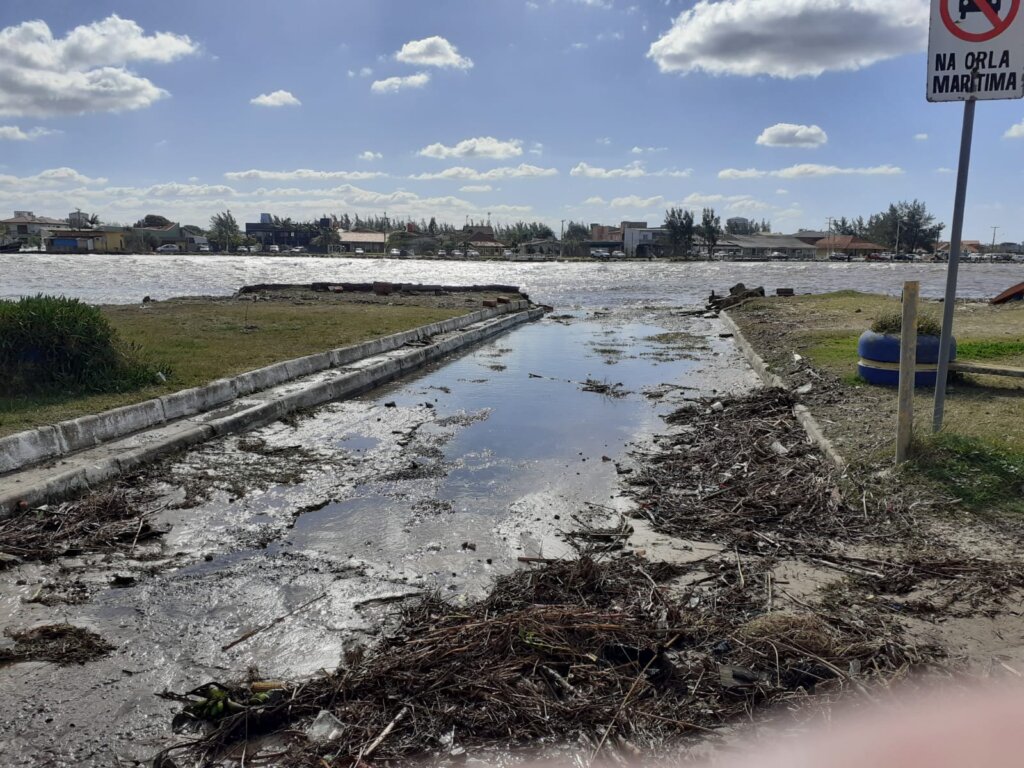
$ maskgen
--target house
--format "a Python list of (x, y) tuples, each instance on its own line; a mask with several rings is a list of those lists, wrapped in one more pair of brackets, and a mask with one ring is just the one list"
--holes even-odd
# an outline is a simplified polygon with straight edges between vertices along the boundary
[(30, 238), (38, 238), (42, 239), (53, 233), (75, 229), (67, 221), (41, 216), (36, 216), (32, 211), (15, 211), (12, 218), (0, 220), (0, 225), (5, 226), (8, 235), (23, 242)]
[[(962, 240), (961, 245), (962, 253), (978, 254), (983, 252), (984, 247), (979, 240)], [(936, 251), (940, 253), (948, 253), (950, 249), (950, 242), (946, 241), (937, 243)]]
[(159, 227), (131, 227), (130, 231), (151, 249), (155, 250), (162, 246), (170, 244), (177, 245), (180, 250), (188, 250), (189, 242), (189, 235), (182, 230), (180, 223), (172, 223)]
[(282, 248), (309, 247), (311, 240), (317, 236), (317, 232), (307, 227), (301, 227), (287, 220), (281, 223), (275, 224), (270, 214), (261, 214), (261, 219), (259, 223), (250, 222), (245, 224), (245, 232), (247, 236), (259, 240), (264, 250), (271, 245), (276, 245)]
[(561, 255), (562, 244), (557, 239), (551, 238), (535, 239), (520, 244), (517, 250), (516, 260), (520, 261), (529, 260), (546, 260), (555, 258)]
[(106, 227), (72, 230), (63, 230), (42, 238), (48, 252), (67, 253), (122, 253), (126, 251), (125, 242), (126, 228), (111, 226)]
[(883, 252), (889, 250), (884, 246), (880, 245), (856, 236), (846, 235), (829, 235), (815, 243), (817, 258), (826, 258), (835, 253), (841, 253), (849, 255), (860, 255)]
[(496, 258), (502, 256), (505, 246), (503, 243), (492, 240), (473, 240), (468, 242), (468, 248), (479, 252), (482, 258)]
[(385, 233), (372, 231), (344, 231), (339, 233), (339, 240), (342, 250), (350, 253), (360, 248), (366, 253), (378, 253), (383, 254), (385, 250), (387, 237)]
[(807, 243), (803, 240), (792, 236), (765, 234), (756, 235), (726, 235), (720, 238), (715, 246), (715, 253), (723, 257), (750, 260), (781, 258), (799, 260), (811, 260), (815, 258), (815, 246)]
[(664, 243), (668, 230), (664, 228), (648, 228), (646, 222), (624, 222), (623, 235), (623, 250), (628, 258), (648, 258), (662, 255), (664, 248)]

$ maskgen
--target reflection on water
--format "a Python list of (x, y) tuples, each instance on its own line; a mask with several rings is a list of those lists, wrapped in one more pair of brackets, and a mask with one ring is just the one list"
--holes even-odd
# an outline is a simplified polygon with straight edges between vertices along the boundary
[[(737, 282), (774, 288), (787, 287), (802, 293), (848, 289), (896, 294), (906, 279), (920, 280), (924, 297), (942, 297), (946, 271), (943, 264), (881, 264), (820, 262), (768, 263), (699, 262), (686, 264), (618, 263), (485, 263), (444, 261), (195, 256), (109, 256), (26, 254), (0, 254), (0, 298), (47, 293), (62, 294), (97, 303), (134, 303), (148, 295), (155, 299), (186, 295), (228, 295), (244, 284), (387, 280), (398, 282), (465, 284), (505, 283), (519, 285), (536, 300), (560, 306), (618, 305), (636, 303), (691, 305), (701, 303), (712, 290), (720, 291)], [(989, 298), (1024, 279), (1024, 264), (964, 264), (960, 272), (959, 297)]]

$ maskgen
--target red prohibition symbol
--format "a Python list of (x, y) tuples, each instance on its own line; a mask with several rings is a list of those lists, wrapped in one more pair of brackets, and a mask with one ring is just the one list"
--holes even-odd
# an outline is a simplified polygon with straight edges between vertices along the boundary
[[(977, 43), (986, 42), (994, 39), (1009, 29), (1020, 10), (1021, 0), (938, 0), (942, 19), (945, 25), (953, 35), (965, 41)], [(967, 13), (978, 12), (982, 14), (993, 27), (989, 31), (977, 33), (968, 32), (960, 27), (954, 20), (950, 11), (951, 4), (958, 6), (958, 14), (962, 20)], [(1000, 7), (1008, 4), (1009, 8), (1005, 18), (999, 16)]]

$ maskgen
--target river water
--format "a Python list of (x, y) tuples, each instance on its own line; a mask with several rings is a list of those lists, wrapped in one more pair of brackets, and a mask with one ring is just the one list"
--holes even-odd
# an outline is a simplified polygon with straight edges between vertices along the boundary
[[(518, 285), (536, 301), (559, 306), (611, 306), (638, 302), (659, 305), (691, 305), (701, 303), (712, 290), (721, 292), (737, 282), (768, 289), (791, 288), (802, 294), (851, 289), (868, 292), (897, 294), (906, 279), (921, 280), (922, 296), (936, 298), (943, 296), (946, 268), (941, 264), (795, 262), (591, 263), (529, 263), (269, 257), (70, 255), (16, 254), (0, 256), (0, 299), (42, 293), (70, 295), (94, 303), (136, 303), (146, 296), (156, 299), (188, 295), (229, 295), (245, 284), (380, 280), (413, 283), (472, 284), (500, 283)], [(965, 298), (989, 298), (1024, 279), (1024, 264), (964, 264), (960, 271), (959, 296)]]

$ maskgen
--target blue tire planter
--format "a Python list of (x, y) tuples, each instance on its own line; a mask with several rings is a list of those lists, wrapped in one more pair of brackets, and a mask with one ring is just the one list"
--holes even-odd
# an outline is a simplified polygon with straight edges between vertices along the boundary
[[(859, 357), (858, 372), (861, 377), (873, 385), (886, 386), (897, 386), (899, 381), (900, 337), (896, 335), (882, 334), (867, 330), (860, 338), (858, 344), (858, 353)], [(934, 387), (937, 378), (936, 369), (939, 360), (940, 338), (935, 336), (919, 336), (917, 342), (917, 363), (915, 375), (915, 387)], [(954, 338), (952, 346), (951, 362), (956, 359), (956, 343)]]

